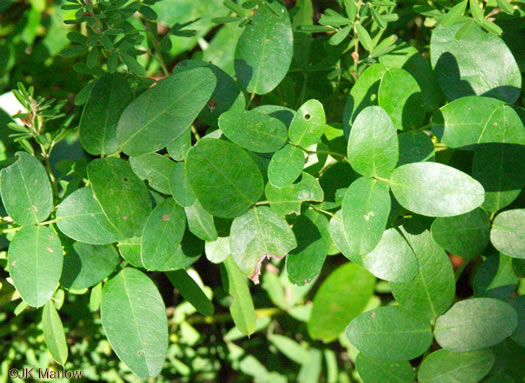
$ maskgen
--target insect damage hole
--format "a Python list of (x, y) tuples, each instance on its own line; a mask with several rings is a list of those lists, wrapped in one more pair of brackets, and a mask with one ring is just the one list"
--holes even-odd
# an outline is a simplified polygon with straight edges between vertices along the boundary
[(306, 120), (310, 120), (311, 119), (311, 115), (308, 113), (307, 112), (304, 116), (305, 121)]

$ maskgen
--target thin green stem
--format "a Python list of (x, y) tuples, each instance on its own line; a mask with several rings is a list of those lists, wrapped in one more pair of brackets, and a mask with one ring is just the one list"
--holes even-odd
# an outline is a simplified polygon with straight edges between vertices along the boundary
[(200, 136), (198, 132), (194, 126), (192, 124), (191, 128), (191, 132), (192, 132), (194, 136), (196, 141), (199, 141), (201, 137)]
[(267, 205), (270, 204), (270, 201), (259, 201), (255, 203), (255, 206)]
[[(187, 322), (192, 325), (197, 324), (204, 324), (225, 323), (232, 322), (233, 319), (230, 313), (221, 313), (210, 316), (196, 316), (188, 318)], [(264, 308), (256, 309), (255, 313), (257, 317), (272, 317), (282, 313), (281, 309), (271, 307), (273, 308)]]
[(312, 205), (309, 207), (312, 208), (312, 209), (322, 213), (328, 215), (332, 217), (336, 217), (334, 213), (330, 212), (325, 210)]

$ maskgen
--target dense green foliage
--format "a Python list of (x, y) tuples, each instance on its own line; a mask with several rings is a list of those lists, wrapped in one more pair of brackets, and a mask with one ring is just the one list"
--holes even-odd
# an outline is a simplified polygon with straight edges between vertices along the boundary
[(521, 0), (436, 0), (427, 2), (394, 0), (5, 0), (0, 3), (0, 233), (0, 381), (22, 381), (21, 369), (81, 370), (85, 381), (230, 382), (483, 382), (525, 382), (525, 96), (522, 85), (525, 68), (525, 2)]

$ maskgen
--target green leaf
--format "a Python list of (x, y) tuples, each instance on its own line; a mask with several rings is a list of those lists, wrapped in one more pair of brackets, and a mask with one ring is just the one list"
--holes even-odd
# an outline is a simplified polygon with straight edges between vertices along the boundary
[(317, 100), (312, 99), (305, 102), (297, 111), (290, 125), (288, 134), (292, 143), (305, 148), (319, 142), (322, 135), (323, 135), (326, 122), (325, 112), (322, 104)]
[(52, 296), (58, 285), (63, 265), (63, 253), (60, 241), (56, 234), (50, 228), (43, 226), (27, 226), (16, 232), (11, 242), (8, 251), (8, 260), (11, 278), (16, 289), (26, 304), (35, 307), (39, 307), (45, 304)]
[(203, 138), (189, 151), (186, 163), (186, 173), (188, 177), (188, 182), (202, 206), (213, 215), (218, 217), (231, 218), (242, 215), (259, 199), (263, 192), (263, 178), (254, 160), (241, 148), (234, 144), (219, 139)]
[(187, 153), (191, 147), (191, 131), (192, 130), (188, 129), (180, 136), (175, 140), (170, 143), (166, 148), (170, 157), (176, 161), (181, 161), (185, 160)]
[(116, 269), (119, 259), (119, 255), (113, 246), (106, 245), (100, 246), (77, 242), (70, 247), (66, 248), (66, 253), (64, 259), (64, 266), (60, 280), (60, 284), (64, 287), (69, 289), (80, 290), (91, 287), (95, 285), (110, 275)]
[(482, 23), (482, 22), (484, 18), (484, 13), (482, 9), (480, 7), (478, 0), (469, 0), (469, 6), (471, 13), (473, 17), (478, 23)]
[(479, 183), (468, 175), (452, 167), (437, 163), (424, 162), (404, 165), (395, 169), (390, 178), (392, 192), (401, 206), (418, 214), (432, 217), (445, 217), (458, 215), (466, 213), (480, 206), (484, 200), (484, 189)]
[(25, 152), (17, 152), (15, 155), (18, 159), (11, 165), (3, 169), (0, 173), (0, 191), (5, 209), (10, 217), (19, 225), (27, 225), (36, 224), (45, 220), (49, 215), (53, 209), (53, 194), (51, 186), (46, 170), (36, 158)]
[(331, 241), (329, 230), (329, 220), (322, 214), (314, 211), (310, 209), (298, 217), (293, 226), (293, 232), (297, 242), (297, 247), (289, 253), (286, 259), (286, 269), (290, 282), (298, 286), (302, 286), (308, 283), (320, 273), (330, 247)]
[(135, 374), (144, 379), (158, 375), (162, 369), (168, 348), (168, 328), (165, 305), (155, 284), (144, 273), (129, 267), (124, 269), (106, 283), (103, 288), (101, 308), (101, 317), (104, 331), (113, 349), (117, 355)]
[(373, 49), (375, 45), (370, 36), (368, 32), (360, 23), (356, 23), (355, 26), (357, 34), (359, 41), (363, 47), (364, 48), (370, 53)]
[(184, 233), (181, 243), (177, 247), (174, 253), (169, 256), (164, 265), (159, 267), (159, 271), (173, 271), (187, 268), (198, 260), (202, 254), (204, 246), (202, 241), (191, 233), (188, 229)]
[(274, 187), (271, 183), (267, 183), (265, 190), (265, 194), (269, 202), (272, 209), (281, 215), (285, 215), (293, 213), (300, 214), (302, 201), (312, 201), (321, 202), (324, 198), (324, 192), (316, 178), (307, 173), (303, 173), (299, 182), (283, 188)]
[(454, 24), (460, 20), (464, 14), (467, 6), (468, 0), (463, 0), (452, 7), (442, 19), (441, 22), (443, 26), (447, 27)]
[(305, 164), (305, 153), (299, 148), (295, 146), (287, 144), (281, 149), (274, 153), (269, 164), (268, 171), (268, 177), (270, 184), (279, 188), (289, 187), (301, 174)]
[[(472, 166), (472, 176), (481, 183), (485, 190), (485, 200), (482, 207), (489, 212), (495, 212), (507, 206), (517, 199), (525, 183), (525, 163), (523, 159), (525, 156), (525, 145), (521, 145), (501, 143), (502, 144), (482, 144), (476, 146)], [(525, 127), (521, 128), (525, 131)]]
[(357, 253), (355, 253), (348, 237), (344, 230), (343, 223), (342, 212), (340, 209), (330, 221), (330, 234), (337, 248), (346, 258), (355, 263), (360, 264), (361, 262), (361, 256)]
[(385, 382), (400, 383), (413, 383), (415, 379), (415, 374), (411, 365), (408, 361), (388, 361), (371, 358), (360, 352), (357, 356), (355, 363), (356, 369), (364, 383), (381, 383)]
[(345, 105), (344, 110), (343, 120), (345, 135), (348, 138), (351, 126), (356, 118), (363, 109), (369, 106), (378, 105), (378, 99), (377, 95), (382, 77), (387, 69), (384, 65), (376, 64), (369, 67), (361, 74), (356, 82), (352, 87)]
[(434, 150), (434, 146), (431, 139), (425, 133), (418, 131), (410, 131), (408, 132), (404, 132), (398, 135), (399, 147), (399, 157), (398, 166), (410, 163), (429, 161), (433, 161), (435, 156)]
[(379, 88), (378, 97), (379, 106), (383, 108), (390, 117), (396, 129), (401, 130), (411, 130), (422, 126), (426, 115), (423, 96), (419, 85), (415, 78), (405, 70), (397, 68), (388, 69), (384, 74)]
[(232, 110), (222, 114), (219, 119), (219, 127), (228, 138), (235, 143), (244, 148), (259, 153), (268, 153), (277, 151), (287, 142), (287, 130), (285, 125), (279, 120), (268, 115), (254, 111), (242, 111)]
[(518, 99), (521, 87), (521, 74), (515, 59), (510, 50), (502, 39), (497, 36), (485, 32), (479, 27), (474, 27), (468, 35), (458, 40), (455, 33), (467, 23), (474, 23), (470, 20), (465, 22), (453, 24), (449, 26), (438, 25), (432, 33), (430, 49), (431, 62), (436, 73), (442, 89), (446, 96), (451, 100), (472, 95), (483, 95), (496, 98), (512, 104)]
[(348, 143), (348, 158), (351, 165), (354, 170), (364, 176), (371, 177), (388, 177), (394, 169), (398, 161), (399, 153), (397, 132), (389, 116), (381, 107), (375, 106), (371, 106), (362, 110), (353, 123)]
[(496, 298), (507, 301), (513, 294), (519, 281), (512, 267), (512, 258), (501, 254), (488, 256), (476, 272), (472, 281), (472, 284), (475, 296)]
[(414, 251), (418, 262), (419, 272), (412, 281), (390, 283), (392, 293), (397, 302), (406, 310), (431, 319), (435, 319), (449, 308), (455, 297), (455, 280), (452, 265), (445, 251), (441, 249), (433, 239), (429, 231), (418, 228), (413, 228), (409, 223), (402, 226), (403, 234)]
[(141, 234), (146, 219), (151, 211), (151, 201), (146, 187), (142, 181), (134, 174), (128, 162), (124, 160), (115, 158), (105, 158), (103, 159), (96, 159), (90, 162), (87, 167), (87, 174), (96, 199), (99, 203), (106, 217), (119, 233), (120, 233), (126, 238)]
[(68, 357), (68, 348), (65, 334), (61, 319), (56, 309), (54, 301), (48, 301), (44, 306), (42, 317), (42, 327), (46, 344), (54, 360), (61, 365), (64, 366)]
[(522, 295), (509, 300), (508, 302), (516, 311), (518, 315), (518, 325), (516, 329), (512, 334), (511, 339), (518, 344), (523, 347), (525, 347), (525, 295)]
[(472, 96), (456, 100), (444, 106), (434, 114), (432, 121), (432, 130), (442, 143), (451, 148), (458, 148), (471, 149), (470, 146), (476, 144), (486, 144), (501, 143), (525, 145), (525, 127), (519, 116), (513, 108), (494, 98)]
[(514, 9), (512, 5), (510, 4), (508, 0), (496, 0), (496, 2), (499, 8), (504, 12), (510, 15), (511, 15), (514, 13)]
[(432, 383), (436, 382), (449, 383), (461, 382), (468, 383), (477, 383), (490, 371), (495, 359), (493, 353), (490, 349), (460, 353), (447, 351), (442, 349), (434, 352), (427, 356), (423, 361), (418, 371), (418, 381), (422, 383)]
[(365, 255), (374, 249), (380, 241), (386, 227), (387, 221), (391, 206), (391, 200), (388, 189), (384, 184), (378, 181), (362, 177), (353, 182), (346, 191), (342, 205), (342, 214), (344, 231), (350, 248), (352, 252), (361, 256)]
[(278, 2), (266, 3), (258, 9), (239, 39), (235, 50), (235, 71), (240, 85), (250, 93), (265, 94), (273, 90), (285, 77), (291, 64), (293, 53), (293, 34), (290, 19), (286, 8)]
[(490, 240), (491, 242), (497, 250), (510, 257), (525, 259), (525, 209), (514, 209), (502, 212), (495, 217), (490, 234)]
[(432, 224), (431, 228), (433, 239), (444, 249), (455, 255), (458, 255), (470, 259), (482, 252), (488, 244), (489, 240), (490, 223), (488, 216), (483, 210), (478, 208), (468, 213), (452, 217), (436, 218)]
[(294, 235), (287, 222), (280, 216), (271, 209), (267, 207), (261, 207), (257, 208), (253, 208), (243, 215), (234, 219), (230, 231), (232, 257), (235, 262), (243, 273), (249, 277), (255, 284), (259, 284), (259, 277), (263, 260), (273, 258), (278, 260), (282, 259), (285, 255), (296, 247), (297, 243)]
[(173, 199), (169, 198), (158, 204), (147, 219), (142, 235), (141, 248), (141, 259), (143, 264), (147, 270), (161, 270), (168, 260), (176, 251), (182, 240), (186, 225), (186, 221), (183, 209), (175, 203)]
[(230, 237), (219, 237), (214, 241), (206, 241), (205, 246), (205, 250), (206, 256), (209, 261), (213, 263), (218, 264), (222, 263), (231, 253), (230, 246)]
[(179, 270), (166, 273), (166, 275), (172, 284), (186, 300), (192, 304), (199, 313), (206, 316), (213, 315), (214, 311), (214, 306), (194, 279), (184, 270)]
[(308, 363), (310, 360), (310, 354), (308, 350), (293, 340), (287, 337), (280, 335), (275, 334), (271, 334), (268, 339), (275, 347), (289, 359), (297, 363), (302, 364)]
[(252, 299), (250, 293), (247, 279), (232, 258), (233, 257), (227, 257), (223, 263), (224, 267), (221, 270), (223, 284), (227, 293), (232, 296), (233, 300), (229, 309), (233, 320), (237, 328), (242, 334), (249, 335), (255, 331), (256, 327), (256, 315)]
[(407, 242), (399, 232), (395, 228), (391, 228), (383, 232), (381, 239), (375, 248), (370, 252), (361, 257), (361, 264), (375, 276), (384, 280), (395, 282), (407, 282), (413, 280), (418, 272), (418, 262), (413, 251)]
[(196, 236), (201, 239), (207, 241), (212, 241), (216, 240), (218, 236), (217, 231), (215, 227), (214, 220), (213, 216), (204, 209), (196, 199), (192, 205), (184, 208), (185, 213), (187, 218), (189, 230)]
[(174, 199), (180, 206), (185, 207), (190, 207), (195, 203), (196, 199), (195, 195), (187, 181), (185, 170), (185, 165), (182, 161), (174, 164), (170, 173), (169, 178), (169, 183), (170, 189)]
[(58, 229), (67, 236), (77, 241), (97, 245), (103, 245), (113, 243), (118, 241), (124, 237), (110, 222), (105, 215), (101, 207), (95, 198), (91, 187), (85, 187), (75, 191), (66, 198), (62, 202), (57, 208), (56, 216)]
[(144, 77), (146, 76), (146, 72), (144, 68), (139, 63), (136, 58), (124, 52), (119, 52), (119, 56), (122, 61), (126, 66), (129, 72), (130, 72), (140, 77)]
[(442, 348), (450, 351), (459, 352), (465, 352), (478, 350), (496, 345), (511, 335), (517, 326), (517, 314), (513, 307), (506, 303), (497, 299), (491, 298), (471, 298), (457, 303), (448, 311), (437, 319), (434, 334), (436, 340)]
[(356, 317), (364, 310), (373, 294), (375, 286), (375, 278), (362, 267), (356, 264), (348, 263), (336, 269), (336, 270), (329, 275), (327, 279), (323, 281), (313, 300), (312, 312), (308, 324), (308, 332), (313, 339), (320, 339), (326, 342), (336, 339), (344, 330), (347, 324)]
[(138, 157), (130, 157), (129, 160), (133, 172), (142, 180), (146, 180), (151, 188), (161, 193), (169, 195), (171, 193), (169, 180), (170, 174), (175, 165), (175, 163), (166, 157), (153, 152), (152, 154), (148, 154)]
[(399, 307), (393, 306), (384, 306), (361, 314), (351, 322), (346, 329), (346, 334), (351, 343), (364, 354), (372, 358), (395, 361), (413, 359), (424, 353), (430, 346), (432, 342), (432, 334), (430, 323), (418, 317), (409, 314)]
[(130, 264), (135, 267), (139, 267), (144, 268), (141, 258), (141, 237), (131, 237), (133, 238), (128, 238), (121, 241), (117, 245), (120, 253), (123, 259)]
[(204, 107), (200, 113), (198, 118), (210, 126), (218, 126), (218, 119), (224, 112), (236, 110), (237, 111), (243, 111), (245, 106), (245, 97), (239, 85), (225, 72), (217, 66), (210, 63), (197, 60), (185, 60), (177, 64), (173, 72), (174, 74), (179, 72), (200, 67), (205, 67), (212, 70), (216, 78), (216, 86), (211, 98), (206, 107)]
[(125, 109), (119, 121), (117, 131), (117, 140), (124, 153), (130, 156), (137, 156), (154, 152), (165, 147), (178, 138), (188, 129), (210, 98), (216, 87), (216, 77), (209, 68), (197, 68), (177, 73), (161, 81), (155, 86), (144, 92)]
[(79, 125), (80, 133), (80, 141), (84, 150), (93, 155), (106, 155), (111, 154), (117, 151), (119, 147), (117, 140), (117, 127), (121, 114), (133, 99), (133, 93), (125, 75), (118, 73), (106, 74), (96, 81), (83, 110)]

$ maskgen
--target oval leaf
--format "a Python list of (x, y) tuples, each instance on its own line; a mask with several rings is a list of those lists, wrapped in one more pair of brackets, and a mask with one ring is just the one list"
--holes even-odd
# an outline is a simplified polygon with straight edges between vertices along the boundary
[(385, 382), (398, 383), (413, 383), (415, 378), (415, 374), (411, 365), (408, 361), (388, 361), (370, 358), (362, 353), (358, 353), (355, 363), (357, 371), (365, 383), (381, 383)]
[(64, 366), (68, 357), (68, 349), (64, 329), (59, 315), (56, 309), (54, 301), (48, 301), (44, 306), (42, 317), (42, 326), (45, 340), (48, 348), (55, 361)]
[(494, 220), (490, 235), (490, 239), (495, 248), (506, 255), (515, 258), (525, 258), (525, 209), (514, 209), (512, 210), (508, 210), (498, 214)]
[(297, 111), (291, 123), (288, 134), (292, 143), (299, 146), (307, 147), (319, 142), (322, 135), (323, 135), (326, 122), (325, 112), (322, 104), (317, 100), (312, 99), (305, 102)]
[(268, 169), (268, 179), (271, 184), (279, 188), (283, 188), (291, 185), (301, 174), (305, 164), (305, 155), (303, 151), (296, 146), (290, 145), (286, 145), (274, 154), (271, 159)]
[(146, 180), (151, 188), (163, 194), (171, 194), (169, 180), (170, 174), (176, 163), (164, 156), (156, 153), (152, 153), (138, 157), (130, 157), (129, 160), (133, 172), (142, 180)]

